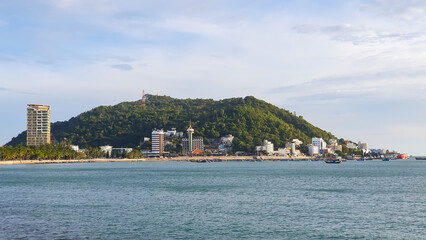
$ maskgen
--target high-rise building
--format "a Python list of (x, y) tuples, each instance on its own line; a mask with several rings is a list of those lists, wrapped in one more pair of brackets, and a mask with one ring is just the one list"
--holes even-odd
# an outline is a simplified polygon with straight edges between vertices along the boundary
[(190, 143), (189, 138), (183, 138), (182, 141), (182, 149), (184, 154), (189, 155), (194, 151), (197, 149), (201, 151), (202, 152), (204, 152), (204, 143), (202, 138), (196, 138), (192, 139), (192, 143), (190, 148)]
[(51, 144), (51, 137), (50, 114), (50, 106), (37, 104), (27, 104), (27, 146), (39, 146), (45, 144)]
[(161, 128), (161, 130), (156, 130), (156, 129), (152, 131), (152, 149), (150, 155), (151, 156), (158, 156), (158, 157), (163, 155), (164, 147), (164, 132)]
[(192, 136), (195, 131), (194, 130), (191, 125), (191, 121), (190, 124), (190, 125), (188, 129), (187, 128), (188, 137), (188, 141), (189, 145), (188, 149), (192, 152), (193, 146)]
[(193, 134), (195, 131), (192, 127), (190, 121), (190, 125), (188, 129), (187, 128), (188, 138), (186, 138), (182, 139), (182, 149), (184, 154), (188, 155), (192, 155), (193, 151), (194, 151), (197, 149), (201, 151), (202, 152), (204, 152), (204, 146), (203, 139), (201, 138), (197, 138), (193, 139)]

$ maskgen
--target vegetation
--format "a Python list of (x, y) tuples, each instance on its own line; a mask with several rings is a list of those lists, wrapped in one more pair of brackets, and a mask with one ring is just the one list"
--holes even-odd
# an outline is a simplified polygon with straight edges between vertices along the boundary
[[(58, 141), (67, 141), (83, 148), (96, 147), (103, 145), (111, 145), (115, 147), (134, 147), (139, 146), (144, 137), (151, 137), (152, 128), (167, 129), (176, 128), (180, 131), (186, 131), (190, 120), (195, 131), (194, 136), (206, 139), (218, 138), (227, 134), (231, 134), (235, 136), (233, 143), (233, 151), (243, 151), (247, 153), (253, 153), (256, 145), (261, 145), (264, 139), (272, 141), (276, 147), (284, 147), (286, 143), (297, 137), (305, 143), (310, 143), (312, 137), (321, 137), (326, 141), (334, 136), (330, 133), (322, 130), (310, 124), (300, 116), (296, 116), (287, 110), (281, 109), (266, 102), (252, 97), (226, 99), (218, 101), (210, 99), (175, 99), (170, 97), (149, 95), (144, 108), (140, 101), (125, 102), (112, 106), (100, 106), (63, 122), (52, 123), (52, 137)], [(26, 132), (23, 132), (13, 139), (6, 145), (13, 146), (26, 143)]]
[(75, 151), (63, 144), (51, 144), (49, 145), (45, 145), (38, 147), (31, 147), (20, 145), (21, 146), (11, 147), (13, 146), (0, 147), (0, 160), (47, 160), (70, 159), (81, 159), (87, 156), (83, 153)]

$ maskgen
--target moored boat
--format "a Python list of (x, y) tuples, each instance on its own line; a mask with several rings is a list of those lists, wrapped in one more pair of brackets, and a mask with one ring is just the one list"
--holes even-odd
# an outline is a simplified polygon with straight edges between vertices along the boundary
[(416, 160), (426, 160), (426, 157), (416, 157)]
[(342, 160), (340, 159), (325, 159), (324, 162), (327, 163), (334, 164), (338, 164), (342, 163)]

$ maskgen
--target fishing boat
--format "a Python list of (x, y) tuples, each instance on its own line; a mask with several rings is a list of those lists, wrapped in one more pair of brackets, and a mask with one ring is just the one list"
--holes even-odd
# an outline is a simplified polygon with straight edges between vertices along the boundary
[(416, 157), (416, 160), (426, 160), (426, 157)]
[(334, 164), (338, 164), (342, 163), (342, 160), (340, 159), (325, 159), (324, 162), (327, 163)]
[(390, 161), (390, 158), (384, 158), (383, 161)]

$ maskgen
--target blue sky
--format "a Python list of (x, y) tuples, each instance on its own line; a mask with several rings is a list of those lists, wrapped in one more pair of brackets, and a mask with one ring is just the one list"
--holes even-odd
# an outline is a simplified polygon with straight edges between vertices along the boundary
[(148, 93), (166, 95), (179, 98), (210, 98), (219, 99), (252, 95), (301, 115), (310, 122), (342, 138), (369, 143), (370, 148), (384, 148), (419, 155), (426, 155), (426, 13), (426, 2), (413, 0), (329, 1), (306, 0), (292, 1), (215, 1), (57, 0), (2, 0), (0, 4), (0, 110), (5, 117), (0, 118), (0, 144), (4, 144), (26, 128), (26, 103), (49, 104), (52, 108), (52, 121), (63, 121), (99, 105), (113, 105), (123, 101), (133, 101), (139, 99), (143, 88)]

